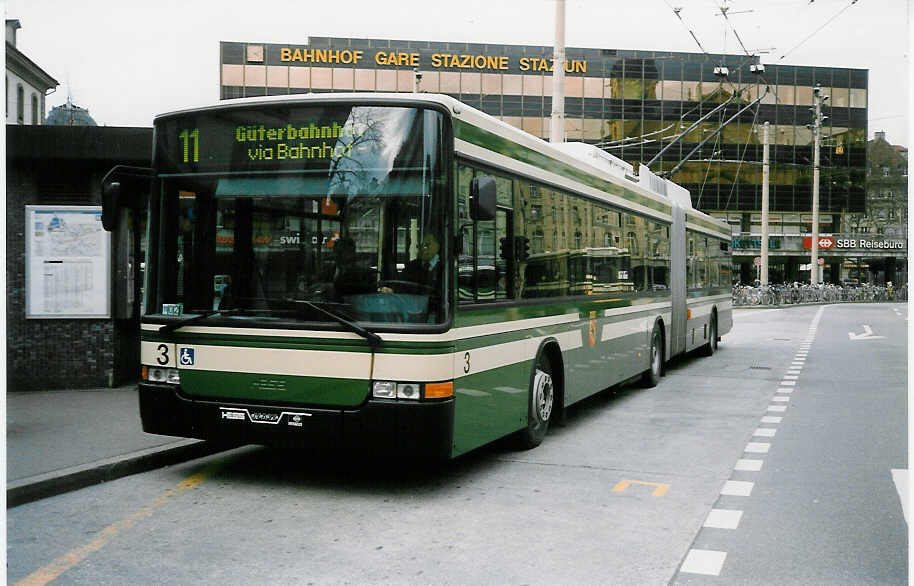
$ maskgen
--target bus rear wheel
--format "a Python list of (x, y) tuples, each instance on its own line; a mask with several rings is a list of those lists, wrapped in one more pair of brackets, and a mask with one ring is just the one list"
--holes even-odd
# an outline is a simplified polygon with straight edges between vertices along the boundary
[(642, 374), (642, 382), (645, 387), (651, 388), (656, 386), (659, 382), (662, 372), (662, 360), (663, 350), (662, 339), (659, 327), (655, 324), (651, 335), (649, 352), (650, 364), (649, 369)]
[(709, 326), (709, 336), (708, 343), (702, 347), (702, 355), (707, 356), (712, 356), (716, 353), (718, 345), (717, 326), (717, 321), (716, 314), (713, 314)]
[(518, 436), (518, 441), (520, 449), (531, 449), (541, 444), (547, 433), (550, 420), (552, 415), (556, 397), (552, 372), (552, 366), (548, 358), (541, 353), (535, 364), (528, 401), (528, 419), (526, 428), (521, 431)]

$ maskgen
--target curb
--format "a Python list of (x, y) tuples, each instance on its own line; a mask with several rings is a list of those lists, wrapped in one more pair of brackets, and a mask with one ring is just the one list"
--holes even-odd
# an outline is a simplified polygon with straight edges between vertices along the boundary
[(189, 439), (105, 459), (90, 463), (32, 476), (7, 483), (6, 507), (10, 508), (52, 496), (131, 475), (213, 454), (235, 447), (201, 440)]

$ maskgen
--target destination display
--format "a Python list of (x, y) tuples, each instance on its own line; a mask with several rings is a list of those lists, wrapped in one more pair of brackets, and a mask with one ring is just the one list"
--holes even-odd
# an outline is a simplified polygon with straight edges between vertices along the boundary
[[(392, 164), (384, 153), (395, 152), (390, 149), (422, 133), (420, 109), (410, 108), (341, 105), (316, 107), (277, 107), (275, 111), (259, 109), (205, 113), (157, 120), (156, 131), (159, 138), (157, 155), (159, 168), (163, 174), (190, 172), (295, 170), (312, 171), (351, 170), (355, 160), (362, 169)], [(417, 161), (400, 158), (397, 164), (421, 162), (421, 153), (416, 153)], [(325, 190), (328, 173), (324, 174), (325, 184), (313, 186), (318, 191)]]

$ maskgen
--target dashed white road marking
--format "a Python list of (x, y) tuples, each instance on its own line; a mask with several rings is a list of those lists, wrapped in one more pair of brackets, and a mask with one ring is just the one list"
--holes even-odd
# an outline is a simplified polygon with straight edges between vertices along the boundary
[(744, 511), (740, 510), (712, 509), (709, 514), (703, 526), (710, 528), (728, 529), (732, 530), (737, 529)]
[(906, 523), (908, 523), (908, 508), (909, 471), (905, 469), (892, 469), (891, 472), (892, 477), (901, 502), (903, 513)]
[(785, 412), (787, 408), (786, 406), (776, 405), (770, 405), (767, 407), (767, 411), (772, 412)]
[(732, 496), (743, 496), (747, 497), (751, 495), (752, 490), (755, 482), (727, 480), (720, 492), (721, 495)]
[(797, 380), (798, 378), (798, 376), (797, 375), (793, 375), (787, 374), (788, 375), (784, 375), (783, 378), (785, 380)]
[(786, 396), (776, 396), (772, 398), (773, 401), (778, 402), (788, 402), (790, 401), (790, 397)]
[(784, 386), (794, 386), (797, 384), (796, 381), (783, 380), (780, 384)]
[(764, 461), (755, 459), (739, 459), (736, 464), (733, 470), (742, 471), (750, 471), (755, 472), (760, 471), (763, 465)]
[(762, 423), (768, 423), (777, 424), (781, 423), (783, 419), (782, 417), (774, 416), (764, 416), (760, 419)]
[(766, 437), (770, 438), (776, 435), (777, 430), (773, 428), (757, 428), (753, 434), (754, 436), (761, 437)]
[(726, 552), (710, 550), (695, 549), (691, 549), (687, 555), (680, 569), (681, 572), (707, 575), (719, 576), (727, 555)]
[(771, 444), (766, 442), (748, 442), (744, 452), (749, 453), (768, 453), (770, 448)]

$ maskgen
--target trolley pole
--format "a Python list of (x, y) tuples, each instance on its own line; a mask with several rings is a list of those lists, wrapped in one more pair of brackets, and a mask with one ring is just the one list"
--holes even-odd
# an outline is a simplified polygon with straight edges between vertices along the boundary
[(817, 285), (819, 280), (818, 254), (819, 228), (819, 183), (820, 161), (820, 130), (821, 124), (824, 119), (821, 113), (821, 104), (829, 97), (822, 95), (821, 87), (817, 84), (813, 91), (814, 97), (813, 142), (813, 182), (812, 205), (812, 229), (811, 248), (810, 285)]
[(552, 106), (550, 132), (550, 142), (556, 143), (565, 142), (565, 104), (564, 94), (565, 84), (564, 80), (565, 56), (565, 0), (555, 0), (555, 38), (554, 45)]
[(762, 198), (762, 216), (761, 239), (761, 276), (760, 280), (762, 286), (767, 286), (769, 278), (769, 164), (769, 133), (770, 123), (766, 121), (763, 127), (763, 157)]

